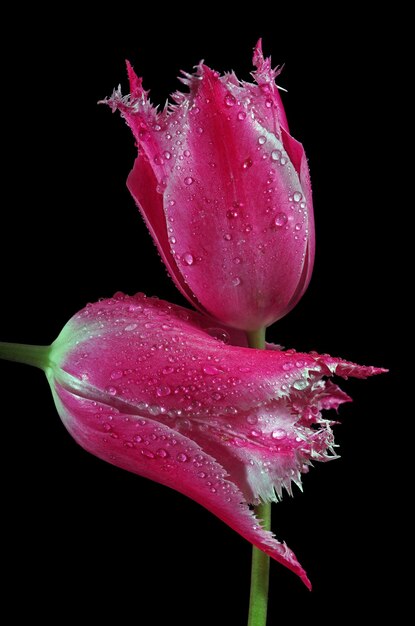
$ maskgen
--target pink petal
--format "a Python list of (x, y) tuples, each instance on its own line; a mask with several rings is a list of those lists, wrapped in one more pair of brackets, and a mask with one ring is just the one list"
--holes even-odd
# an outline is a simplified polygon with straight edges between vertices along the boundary
[(260, 114), (267, 123), (266, 125), (274, 123), (274, 132), (279, 133), (281, 125), (288, 133), (289, 128), (287, 119), (282, 101), (275, 79), (281, 72), (280, 68), (273, 69), (271, 63), (271, 57), (264, 58), (262, 50), (262, 39), (259, 39), (254, 50), (253, 63), (257, 69), (251, 73), (258, 85), (258, 90), (251, 88), (251, 92), (255, 98), (256, 112)]
[(235, 99), (229, 107), (227, 98), (233, 97), (222, 80), (210, 68), (203, 67), (193, 102), (199, 110), (197, 115), (188, 116), (184, 150), (187, 155), (182, 162), (180, 171), (174, 170), (169, 178), (164, 198), (165, 211), (176, 241), (172, 250), (181, 271), (191, 290), (212, 316), (238, 328), (251, 330), (272, 323), (294, 295), (301, 276), (307, 244), (306, 230), (308, 223), (307, 211), (300, 210), (299, 203), (292, 198), (302, 198), (301, 184), (295, 169), (290, 167), (286, 152), (279, 139), (260, 126), (238, 117), (243, 110)]
[(168, 303), (138, 295), (132, 299), (119, 295), (116, 299), (98, 303), (87, 308), (71, 321), (66, 332), (74, 343), (62, 364), (63, 369), (79, 381), (84, 390), (86, 383), (110, 397), (108, 403), (122, 411), (139, 412), (144, 417), (157, 416), (157, 420), (192, 439), (219, 462), (235, 480), (249, 502), (279, 499), (284, 488), (291, 494), (291, 481), (300, 486), (301, 474), (312, 459), (327, 460), (332, 459), (334, 442), (329, 421), (322, 418), (321, 410), (336, 407), (350, 399), (334, 385), (329, 384), (322, 379), (335, 373), (362, 376), (377, 373), (376, 369), (358, 366), (329, 357), (274, 350), (266, 351), (235, 347), (227, 344), (230, 339), (226, 329), (210, 326), (211, 322), (204, 317)]
[(123, 413), (107, 405), (98, 392), (95, 401), (70, 392), (71, 378), (66, 376), (63, 384), (55, 383), (55, 397), (61, 417), (68, 431), (83, 448), (107, 462), (165, 485), (178, 491), (198, 502), (257, 547), (298, 575), (310, 590), (311, 585), (303, 569), (290, 549), (284, 544), (279, 543), (271, 533), (262, 529), (258, 521), (248, 507), (241, 493), (220, 464), (202, 450), (196, 443), (157, 421), (128, 412)]
[(134, 199), (147, 226), (150, 232), (169, 273), (176, 285), (183, 295), (195, 306), (203, 312), (203, 308), (196, 300), (192, 292), (185, 282), (172, 255), (163, 207), (163, 200), (162, 196), (157, 189), (157, 181), (153, 169), (148, 160), (141, 152), (135, 161), (134, 166), (127, 180), (127, 186)]

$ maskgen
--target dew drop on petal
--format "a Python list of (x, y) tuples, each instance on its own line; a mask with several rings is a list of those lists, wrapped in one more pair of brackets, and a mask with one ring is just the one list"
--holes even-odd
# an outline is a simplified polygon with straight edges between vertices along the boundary
[(185, 264), (189, 266), (193, 265), (194, 261), (194, 258), (192, 254), (188, 252), (182, 256), (182, 260)]
[(170, 395), (171, 391), (171, 389), (167, 386), (161, 386), (156, 389), (157, 396), (162, 397), (164, 397)]
[(240, 285), (241, 284), (241, 280), (240, 277), (234, 277), (232, 280), (232, 285), (235, 286), (235, 287)]
[(265, 136), (261, 136), (258, 138), (258, 142), (260, 145), (264, 145), (266, 142), (266, 138)]
[(183, 463), (187, 461), (188, 459), (187, 455), (183, 453), (179, 453), (176, 458), (178, 462)]
[(184, 179), (184, 183), (188, 186), (192, 184), (193, 184), (194, 180), (192, 177), (189, 176)]
[(120, 370), (113, 370), (110, 376), (112, 380), (117, 380), (121, 378), (122, 378), (123, 374), (124, 373)]
[(246, 118), (246, 113), (244, 111), (240, 111), (237, 116), (238, 120), (241, 121), (245, 120)]
[(216, 367), (212, 365), (208, 365), (203, 367), (203, 372), (208, 375), (215, 375), (223, 373), (223, 371)]
[(161, 458), (166, 458), (168, 456), (168, 452), (165, 449), (161, 448), (162, 449), (158, 449), (156, 455)]
[(145, 457), (149, 459), (154, 459), (155, 457), (154, 453), (150, 450), (146, 449), (142, 449), (141, 452), (141, 454)]
[(223, 238), (225, 241), (229, 241), (233, 238), (232, 237), (230, 234), (225, 234), (223, 237)]
[(107, 388), (106, 386), (106, 390), (110, 395), (115, 396), (117, 394), (117, 390), (116, 388), (112, 386), (108, 386)]
[(254, 415), (248, 415), (248, 417), (246, 419), (249, 424), (254, 425), (258, 422), (258, 418)]
[(134, 324), (130, 324), (126, 326), (124, 330), (127, 331), (132, 331), (136, 329), (137, 328), (137, 324), (133, 323)]
[[(229, 209), (226, 214), (227, 218), (229, 219), (233, 219), (239, 216), (237, 211), (233, 209)], [(229, 237), (231, 238), (230, 235)], [(226, 239), (229, 240), (231, 239)]]
[(276, 149), (271, 152), (271, 159), (274, 161), (279, 161), (281, 158), (282, 154), (280, 150)]
[(275, 217), (274, 222), (277, 227), (281, 227), (285, 225), (286, 224), (288, 220), (287, 215), (283, 212), (278, 212)]
[(286, 437), (286, 432), (284, 429), (280, 428), (277, 429), (275, 429), (272, 433), (272, 438), (275, 439), (280, 440)]
[(253, 164), (252, 159), (250, 158), (246, 158), (242, 165), (242, 169), (246, 170), (250, 168)]
[(231, 94), (228, 93), (225, 97), (225, 102), (226, 106), (231, 107), (232, 107), (235, 105), (236, 101), (235, 97)]
[(213, 327), (209, 328), (206, 328), (206, 332), (212, 337), (224, 343), (229, 343), (230, 341), (230, 337), (229, 333), (224, 330), (224, 329)]
[(137, 443), (141, 443), (142, 439), (143, 438), (139, 435), (135, 435), (133, 438), (133, 440)]
[(163, 155), (166, 160), (170, 160), (171, 156), (171, 153), (169, 151), (165, 151), (163, 154)]
[(294, 389), (299, 390), (304, 390), (308, 385), (307, 381), (304, 379), (299, 379), (295, 381), (294, 380), (293, 385)]
[(296, 192), (293, 194), (293, 198), (295, 202), (300, 202), (302, 198), (302, 194), (300, 192)]

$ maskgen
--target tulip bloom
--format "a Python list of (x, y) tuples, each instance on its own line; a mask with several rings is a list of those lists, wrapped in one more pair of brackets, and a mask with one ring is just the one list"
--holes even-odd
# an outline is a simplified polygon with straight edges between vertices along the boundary
[(72, 318), (49, 349), (0, 344), (0, 357), (38, 365), (46, 371), (58, 411), (68, 431), (83, 448), (110, 463), (178, 490), (206, 507), (249, 541), (300, 576), (308, 587), (310, 581), (291, 550), (263, 528), (248, 505), (279, 500), (284, 489), (291, 494), (292, 482), (301, 487), (301, 474), (308, 471), (312, 461), (326, 461), (335, 457), (331, 421), (322, 417), (322, 409), (336, 409), (350, 398), (326, 377), (334, 376), (365, 378), (385, 370), (357, 365), (325, 355), (296, 353), (292, 350), (259, 350), (229, 345), (229, 331), (211, 325), (206, 317), (160, 300), (139, 294), (133, 297), (118, 294), (113, 298), (90, 305)]
[(307, 288), (311, 275), (314, 257), (314, 230), (311, 189), (307, 163), (303, 147), (289, 133), (287, 120), (275, 80), (280, 70), (272, 68), (270, 58), (264, 59), (260, 40), (254, 51), (255, 83), (240, 82), (233, 73), (222, 76), (201, 63), (195, 75), (186, 74), (182, 80), (189, 88), (189, 93), (173, 93), (175, 103), (160, 113), (149, 103), (147, 91), (128, 63), (131, 95), (123, 97), (119, 88), (106, 102), (114, 109), (118, 109), (132, 130), (138, 146), (138, 155), (127, 183), (171, 276), (182, 293), (199, 310), (234, 328), (251, 331), (267, 326), (284, 316), (295, 306)]

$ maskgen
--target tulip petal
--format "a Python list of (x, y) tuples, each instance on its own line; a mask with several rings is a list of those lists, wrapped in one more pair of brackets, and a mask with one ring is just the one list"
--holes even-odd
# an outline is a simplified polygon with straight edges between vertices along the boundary
[(146, 157), (141, 152), (135, 161), (134, 166), (127, 180), (127, 186), (135, 201), (146, 224), (170, 275), (178, 288), (185, 297), (204, 313), (203, 307), (196, 301), (195, 297), (185, 282), (181, 273), (177, 265), (172, 256), (163, 207), (163, 198), (157, 190), (157, 181), (153, 169)]
[(256, 330), (259, 317), (266, 325), (275, 321), (276, 309), (284, 308), (293, 296), (302, 271), (307, 243), (306, 233), (308, 221), (307, 211), (300, 207), (303, 194), (299, 177), (279, 139), (267, 131), (257, 122), (249, 124), (239, 118), (244, 109), (230, 92), (226, 81), (222, 80), (209, 68), (202, 66), (191, 87), (193, 105), (197, 105), (198, 113), (187, 117), (187, 132), (183, 140), (183, 162), (170, 175), (164, 196), (165, 211), (175, 241), (172, 252), (189, 287), (211, 315), (230, 325), (246, 330)]
[(140, 295), (130, 298), (118, 294), (117, 298), (92, 305), (76, 316), (66, 327), (63, 338), (57, 339), (58, 346), (70, 336), (71, 350), (60, 363), (60, 368), (79, 382), (80, 390), (88, 388), (87, 396), (91, 397), (92, 389), (100, 389), (113, 407), (123, 412), (139, 412), (141, 416), (157, 420), (194, 441), (218, 461), (235, 480), (249, 503), (281, 499), (283, 488), (291, 494), (291, 482), (301, 485), (301, 473), (306, 472), (312, 460), (327, 461), (334, 457), (334, 443), (330, 421), (323, 418), (320, 411), (330, 408), (336, 409), (350, 397), (323, 378), (334, 374), (363, 377), (380, 372), (374, 368), (366, 368), (330, 357), (275, 350), (264, 351), (226, 345), (229, 340), (226, 329), (209, 327), (210, 321), (199, 314), (165, 302)]
[(244, 84), (251, 89), (251, 93), (256, 95), (255, 102), (257, 111), (268, 124), (274, 123), (274, 132), (279, 133), (282, 126), (288, 133), (289, 130), (288, 123), (281, 97), (277, 86), (275, 82), (276, 77), (280, 74), (282, 68), (278, 68), (273, 69), (271, 63), (271, 57), (264, 58), (262, 50), (262, 39), (259, 39), (254, 49), (253, 63), (257, 69), (251, 73), (258, 85), (259, 93), (252, 85)]
[[(77, 387), (71, 391), (71, 376), (65, 376), (63, 385), (51, 379), (51, 386), (60, 415), (66, 427), (75, 440), (85, 449), (102, 459), (117, 466), (175, 489), (199, 503), (260, 549), (298, 575), (308, 588), (312, 588), (306, 574), (293, 553), (285, 544), (281, 544), (269, 531), (264, 530), (244, 500), (243, 495), (227, 474), (223, 467), (201, 449), (195, 442), (157, 421), (130, 413), (122, 413), (103, 402), (79, 396)], [(97, 398), (103, 399), (101, 393), (97, 391)]]
[(290, 159), (300, 176), (300, 181), (304, 196), (302, 204), (306, 210), (307, 220), (306, 228), (307, 242), (302, 273), (295, 292), (286, 307), (281, 313), (282, 318), (295, 307), (304, 294), (310, 282), (314, 264), (315, 252), (315, 237), (314, 216), (311, 184), (307, 160), (303, 146), (286, 131), (282, 128), (282, 137), (284, 146)]

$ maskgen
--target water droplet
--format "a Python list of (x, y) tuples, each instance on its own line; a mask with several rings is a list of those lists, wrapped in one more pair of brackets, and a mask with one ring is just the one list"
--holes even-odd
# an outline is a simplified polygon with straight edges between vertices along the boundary
[(272, 438), (275, 439), (280, 440), (286, 437), (286, 432), (284, 429), (280, 428), (277, 429), (275, 429), (272, 433)]
[(297, 390), (304, 390), (308, 385), (307, 381), (304, 379), (300, 379), (293, 382), (293, 387)]
[(302, 224), (301, 223), (297, 223), (295, 226), (295, 231), (299, 232), (297, 231), (301, 230), (302, 226)]
[(258, 422), (258, 420), (257, 416), (253, 415), (248, 415), (248, 417), (246, 419), (249, 424), (254, 425)]
[(251, 435), (254, 437), (260, 437), (262, 433), (260, 430), (254, 429), (252, 430), (251, 431)]
[(202, 471), (198, 472), (198, 477), (202, 478), (202, 479), (206, 477), (206, 473)]
[(179, 453), (176, 458), (177, 458), (177, 461), (183, 463), (187, 461), (188, 461), (188, 459), (187, 455), (183, 453)]
[(245, 230), (246, 233), (248, 233), (252, 231), (252, 226), (248, 224), (249, 225), (246, 225), (244, 230)]
[(191, 153), (190, 152), (187, 148), (183, 153), (185, 157), (189, 157)]
[(265, 144), (267, 140), (265, 136), (260, 136), (258, 139), (258, 143), (261, 145), (264, 145)]
[(193, 184), (194, 180), (192, 177), (189, 176), (184, 179), (184, 183), (188, 186), (192, 184)]
[(305, 209), (306, 207), (306, 202), (302, 201), (301, 203), (300, 201), (300, 207), (301, 209)]
[(182, 260), (185, 264), (189, 266), (193, 265), (194, 261), (194, 258), (192, 254), (188, 252), (182, 256)]
[(169, 151), (165, 151), (163, 154), (163, 155), (166, 160), (170, 160), (171, 156), (171, 153)]
[(130, 324), (126, 326), (124, 330), (127, 331), (132, 331), (136, 329), (138, 325), (134, 323), (132, 324)]
[(241, 280), (240, 277), (234, 277), (232, 280), (232, 285), (235, 286), (235, 287), (240, 285), (241, 284)]
[(143, 442), (142, 441), (142, 437), (139, 435), (135, 435), (133, 438), (134, 442), (139, 443)]
[(145, 457), (149, 459), (154, 459), (155, 457), (154, 453), (150, 450), (146, 449), (142, 449), (141, 452), (141, 454)]
[(232, 219), (238, 217), (238, 213), (237, 211), (233, 209), (229, 209), (226, 214), (226, 215), (228, 219)]
[(111, 395), (113, 396), (117, 394), (117, 390), (116, 388), (112, 386), (108, 386), (107, 388), (106, 386), (106, 391)]
[(271, 98), (267, 98), (265, 102), (265, 105), (267, 108), (271, 108), (273, 106), (273, 102)]
[(271, 152), (271, 159), (274, 161), (279, 161), (281, 158), (282, 154), (280, 150), (276, 149)]
[(206, 332), (212, 337), (226, 344), (230, 342), (230, 335), (224, 330), (220, 328), (213, 327), (211, 328), (206, 328)]
[(174, 206), (176, 203), (176, 201), (172, 199), (172, 200), (169, 201), (169, 206)]
[(226, 106), (231, 107), (235, 105), (236, 101), (235, 97), (231, 94), (228, 93), (225, 97), (225, 102)]
[(198, 127), (197, 130), (198, 134), (203, 134), (204, 130), (202, 127)]
[(163, 374), (165, 375), (170, 374), (174, 372), (174, 368), (169, 366), (170, 367), (165, 367), (162, 371)]
[(283, 166), (285, 166), (287, 162), (287, 158), (282, 156), (280, 159), (280, 164)]
[(302, 194), (300, 192), (296, 192), (293, 194), (293, 198), (295, 202), (300, 202), (301, 198), (302, 200)]
[(275, 217), (274, 222), (277, 227), (281, 227), (285, 225), (286, 224), (288, 220), (287, 215), (283, 212), (278, 212)]
[(225, 234), (223, 237), (225, 241), (230, 241), (232, 238), (233, 237), (229, 234)]
[(164, 449), (162, 448), (157, 450), (157, 456), (161, 458), (165, 458), (168, 457), (168, 452)]
[(240, 264), (241, 262), (241, 258), (239, 257), (235, 257), (233, 260), (234, 263), (236, 264)]
[(242, 167), (244, 170), (249, 169), (253, 164), (252, 159), (250, 158), (248, 158), (243, 162)]
[(164, 159), (159, 155), (155, 155), (154, 159), (154, 163), (157, 165), (163, 165), (164, 163)]
[(216, 401), (218, 401), (222, 399), (222, 395), (218, 392), (214, 392), (212, 395), (212, 399)]
[(221, 374), (224, 372), (223, 371), (216, 367), (212, 365), (208, 365), (203, 367), (203, 372), (208, 375), (214, 375)]
[(246, 119), (246, 113), (244, 111), (240, 111), (237, 116), (238, 120), (242, 121)]
[(287, 371), (291, 369), (292, 368), (292, 364), (289, 360), (288, 362), (285, 362), (282, 367), (283, 369), (283, 370)]
[(116, 380), (122, 378), (123, 374), (124, 373), (120, 370), (114, 370), (111, 374), (110, 376), (112, 380)]
[(172, 237), (169, 237), (169, 242), (174, 245), (176, 242), (177, 241), (175, 237), (174, 236), (170, 236)]
[(171, 389), (167, 386), (161, 386), (156, 389), (157, 396), (162, 397), (164, 397), (170, 395), (171, 391)]

